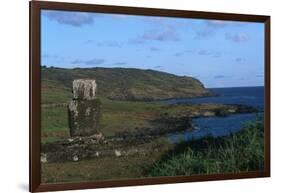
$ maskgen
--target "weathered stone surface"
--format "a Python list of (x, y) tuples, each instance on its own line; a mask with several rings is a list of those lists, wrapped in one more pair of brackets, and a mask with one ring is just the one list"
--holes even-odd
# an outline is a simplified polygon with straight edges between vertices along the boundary
[(147, 153), (152, 153), (156, 150), (154, 148), (148, 149), (143, 146), (143, 144), (147, 143), (153, 139), (143, 142), (145, 141), (143, 139), (127, 140), (121, 140), (121, 141), (111, 138), (104, 139), (101, 134), (97, 134), (89, 137), (76, 137), (69, 139), (58, 141), (50, 143), (42, 144), (41, 149), (41, 163), (64, 162), (68, 161), (71, 162), (76, 162), (84, 160), (105, 157), (119, 157), (128, 156), (141, 155)]
[(100, 117), (100, 102), (95, 96), (96, 89), (97, 87), (95, 79), (77, 79), (73, 81), (73, 100), (68, 104), (70, 134), (72, 137), (79, 136), (89, 136), (99, 134), (98, 129), (98, 125)]
[(75, 99), (88, 100), (92, 100), (96, 98), (95, 96), (97, 85), (96, 86), (96, 81), (92, 79), (77, 79), (73, 81), (73, 98)]
[(72, 137), (75, 136), (89, 136), (97, 134), (99, 134), (98, 129), (98, 125), (101, 114), (100, 111), (100, 102), (97, 98), (93, 100), (73, 100), (70, 102), (68, 110), (69, 114), (69, 122), (70, 134)]

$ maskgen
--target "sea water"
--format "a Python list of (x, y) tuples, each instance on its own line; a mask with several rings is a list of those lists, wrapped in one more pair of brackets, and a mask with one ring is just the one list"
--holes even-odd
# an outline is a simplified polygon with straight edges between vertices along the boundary
[(260, 116), (262, 116), (264, 107), (264, 87), (237, 87), (233, 88), (220, 88), (208, 89), (217, 94), (216, 96), (184, 99), (173, 99), (162, 101), (163, 103), (170, 104), (201, 104), (205, 103), (228, 104), (236, 104), (249, 105), (258, 108), (262, 113), (251, 113), (235, 114), (225, 117), (209, 117), (193, 118), (192, 122), (196, 129), (192, 131), (188, 131), (179, 133), (174, 133), (168, 134), (168, 138), (174, 143), (178, 142), (183, 140), (186, 141), (193, 139), (198, 139), (210, 136), (215, 137), (222, 136), (226, 136), (240, 131), (247, 122), (255, 120)]

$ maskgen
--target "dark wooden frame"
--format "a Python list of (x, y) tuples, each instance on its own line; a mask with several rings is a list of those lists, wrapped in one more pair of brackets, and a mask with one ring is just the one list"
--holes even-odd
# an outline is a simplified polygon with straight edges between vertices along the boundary
[[(30, 152), (30, 172), (29, 179), (31, 192), (52, 191), (82, 189), (110, 187), (115, 187), (139, 185), (159, 184), (204, 181), (236, 179), (266, 177), (270, 177), (270, 16), (253, 15), (222, 13), (175, 10), (131, 7), (111, 6), (84, 4), (32, 1), (30, 4), (30, 86)], [(184, 176), (164, 177), (137, 179), (91, 182), (52, 184), (41, 184), (40, 148), (41, 126), (40, 106), (41, 98), (40, 59), (40, 9), (78, 11), (89, 12), (112, 13), (128, 14), (135, 15), (163, 16), (187, 18), (210, 19), (237, 21), (260, 22), (265, 24), (264, 60), (265, 84), (265, 106), (264, 110), (265, 118), (265, 131), (264, 135), (265, 145), (265, 150), (264, 171), (221, 174)]]

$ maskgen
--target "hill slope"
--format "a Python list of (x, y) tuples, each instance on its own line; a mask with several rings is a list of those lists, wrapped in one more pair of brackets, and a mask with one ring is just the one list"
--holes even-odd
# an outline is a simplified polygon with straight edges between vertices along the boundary
[[(71, 94), (72, 82), (75, 79), (85, 78), (86, 79), (96, 79), (97, 83), (97, 95), (103, 97), (119, 100), (152, 100), (172, 98), (207, 96), (211, 94), (203, 85), (200, 81), (194, 78), (185, 76), (178, 76), (168, 73), (151, 70), (145, 70), (129, 68), (77, 68), (73, 69), (53, 68), (42, 68), (42, 90), (43, 94), (52, 94), (47, 91), (51, 88), (57, 92), (62, 92)], [(68, 92), (63, 92), (64, 90)]]

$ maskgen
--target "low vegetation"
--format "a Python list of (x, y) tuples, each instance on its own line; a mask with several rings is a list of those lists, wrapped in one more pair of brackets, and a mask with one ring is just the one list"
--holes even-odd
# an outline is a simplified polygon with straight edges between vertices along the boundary
[(148, 176), (165, 176), (186, 175), (203, 174), (226, 173), (233, 173), (249, 171), (258, 171), (263, 170), (264, 151), (263, 136), (263, 121), (260, 119), (256, 121), (246, 124), (244, 129), (239, 133), (227, 137), (209, 138), (178, 144), (172, 151), (166, 154), (148, 170)]
[[(220, 110), (232, 109), (236, 107), (232, 106), (219, 104), (201, 104), (179, 105), (168, 105), (163, 103), (155, 102), (131, 101), (118, 101), (105, 98), (100, 98), (101, 102), (101, 114), (102, 114), (100, 122), (99, 129), (106, 137), (111, 137), (117, 134), (123, 136), (128, 134), (132, 136), (136, 135), (155, 134), (164, 134), (168, 132), (178, 131), (188, 129), (190, 129), (190, 117), (203, 116), (214, 116)], [(69, 130), (67, 112), (67, 103), (62, 103), (62, 105), (58, 104), (53, 105), (49, 104), (42, 105), (42, 143), (51, 142), (56, 140), (69, 138)]]

